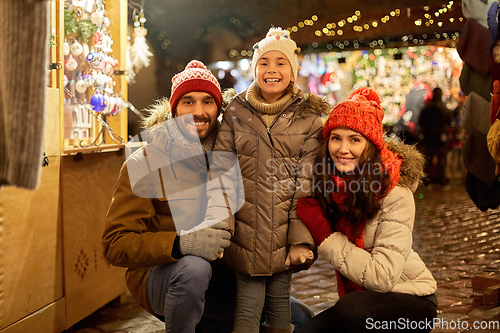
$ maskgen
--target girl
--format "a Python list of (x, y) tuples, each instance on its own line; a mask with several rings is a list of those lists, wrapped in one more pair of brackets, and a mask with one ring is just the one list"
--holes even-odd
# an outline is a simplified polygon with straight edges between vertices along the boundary
[(290, 39), (289, 33), (279, 28), (271, 28), (266, 37), (255, 45), (252, 66), (254, 70), (254, 82), (247, 90), (237, 95), (226, 108), (214, 150), (233, 152), (237, 156), (243, 179), (245, 201), (242, 207), (235, 215), (235, 226), (231, 244), (224, 252), (224, 260), (237, 271), (237, 304), (233, 331), (241, 333), (259, 333), (261, 313), (265, 303), (266, 317), (264, 332), (291, 333), (289, 295), (292, 270), (308, 268), (314, 260), (314, 241), (296, 214), (296, 206), (299, 198), (305, 197), (311, 193), (312, 164), (322, 141), (323, 124), (320, 116), (331, 108), (326, 100), (314, 95), (306, 96), (294, 85), (298, 69), (296, 43)]
[(375, 329), (407, 329), (413, 332), (430, 332), (436, 314), (437, 300), (434, 294), (437, 288), (434, 278), (416, 252), (412, 251), (412, 234), (415, 212), (413, 193), (423, 175), (423, 158), (412, 146), (391, 142), (387, 145), (383, 138), (382, 120), (384, 115), (378, 95), (371, 89), (361, 88), (352, 93), (347, 100), (334, 108), (325, 125), (323, 136), (326, 142), (319, 156), (313, 180), (314, 188), (312, 197), (299, 200), (297, 211), (300, 218), (312, 234), (319, 252), (336, 270), (340, 300), (333, 306), (310, 320), (299, 332), (343, 332), (365, 332)]

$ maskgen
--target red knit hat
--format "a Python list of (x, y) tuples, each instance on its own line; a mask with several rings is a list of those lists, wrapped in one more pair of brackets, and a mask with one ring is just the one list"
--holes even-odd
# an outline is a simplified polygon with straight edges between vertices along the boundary
[(202, 62), (195, 60), (191, 60), (187, 65), (183, 71), (175, 75), (172, 79), (172, 88), (170, 100), (171, 111), (173, 116), (175, 116), (175, 111), (180, 98), (186, 93), (194, 91), (205, 92), (213, 96), (218, 107), (219, 114), (221, 110), (221, 104), (222, 98), (220, 85), (214, 76), (206, 67)]
[(335, 106), (325, 124), (323, 136), (325, 140), (328, 140), (331, 130), (335, 128), (342, 127), (350, 129), (360, 133), (373, 143), (380, 151), (384, 146), (383, 131), (382, 120), (384, 116), (384, 112), (380, 104), (380, 100), (376, 92), (368, 88), (360, 88), (350, 94), (347, 100)]
[(353, 130), (361, 134), (375, 145), (381, 154), (382, 162), (391, 175), (392, 186), (397, 185), (400, 176), (399, 172), (402, 161), (398, 155), (388, 149), (383, 137), (383, 129), (382, 120), (384, 117), (384, 112), (382, 108), (380, 99), (376, 92), (368, 88), (359, 88), (350, 94), (347, 100), (335, 106), (325, 124), (323, 135), (325, 141), (329, 140), (330, 133), (333, 129), (341, 127)]

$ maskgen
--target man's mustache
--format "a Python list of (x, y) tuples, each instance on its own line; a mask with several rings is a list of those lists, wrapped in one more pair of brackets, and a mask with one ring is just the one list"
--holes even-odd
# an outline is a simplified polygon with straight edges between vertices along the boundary
[(211, 122), (211, 121), (210, 117), (195, 117), (193, 118), (194, 122)]

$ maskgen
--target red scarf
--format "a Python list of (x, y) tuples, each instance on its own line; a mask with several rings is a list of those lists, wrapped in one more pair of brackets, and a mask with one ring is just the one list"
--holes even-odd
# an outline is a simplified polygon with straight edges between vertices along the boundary
[[(336, 223), (335, 226), (335, 230), (342, 233), (347, 236), (349, 240), (359, 248), (364, 249), (363, 240), (363, 233), (364, 225), (360, 225), (357, 234), (361, 236), (357, 237), (351, 225), (348, 223), (343, 214)], [(336, 269), (336, 274), (339, 297), (342, 297), (351, 292), (356, 291), (363, 290), (364, 288), (358, 285), (344, 276), (338, 271)], [(332, 198), (340, 208), (342, 207), (347, 193), (347, 182), (343, 178), (333, 175), (333, 181), (337, 190), (332, 192)]]

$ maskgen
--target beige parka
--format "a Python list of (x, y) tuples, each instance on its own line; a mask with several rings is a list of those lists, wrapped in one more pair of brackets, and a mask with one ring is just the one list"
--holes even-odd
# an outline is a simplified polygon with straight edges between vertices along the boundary
[(422, 155), (412, 146), (400, 142), (388, 141), (389, 149), (398, 153), (402, 158), (401, 175), (398, 185), (383, 199), (381, 209), (372, 220), (367, 222), (363, 232), (364, 249), (359, 248), (340, 232), (335, 232), (325, 239), (318, 248), (319, 253), (338, 271), (350, 280), (367, 289), (383, 293), (390, 292), (397, 292), (420, 296), (432, 295), (437, 289), (436, 281), (419, 256), (412, 248), (412, 236), (415, 214), (415, 206), (413, 194), (417, 188), (419, 181), (424, 174), (423, 169), (424, 160)]

